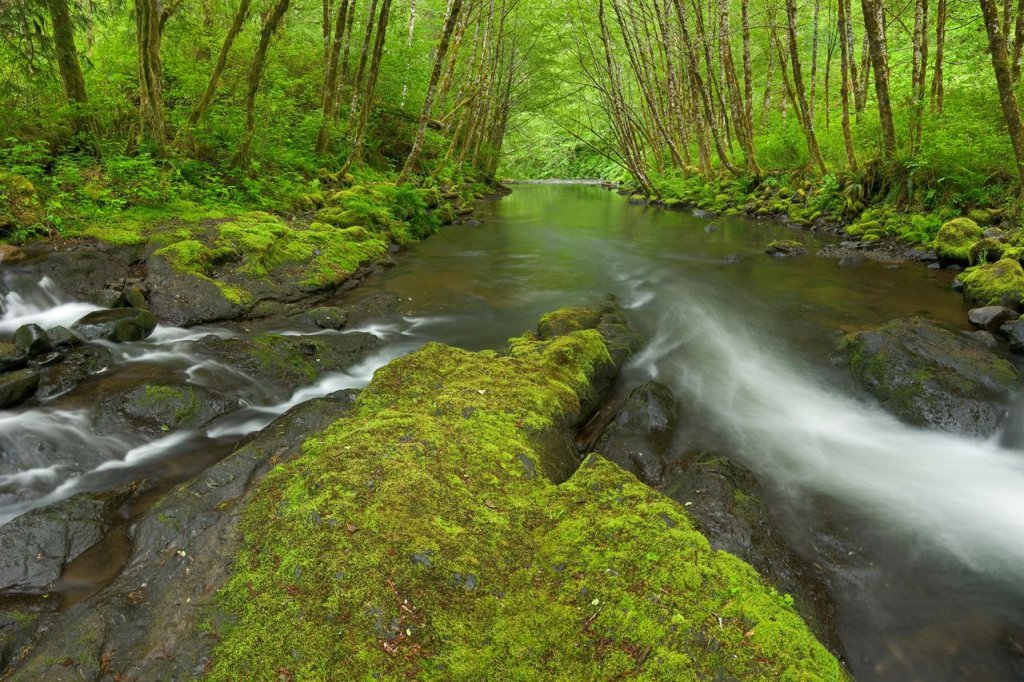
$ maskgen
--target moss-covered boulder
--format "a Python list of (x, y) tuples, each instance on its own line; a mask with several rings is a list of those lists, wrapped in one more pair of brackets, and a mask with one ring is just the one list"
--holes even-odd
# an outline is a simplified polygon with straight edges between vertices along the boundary
[(35, 369), (28, 368), (0, 374), (0, 409), (4, 409), (18, 405), (32, 397), (35, 393), (40, 381), (40, 373)]
[(875, 330), (854, 333), (844, 339), (836, 357), (848, 366), (854, 379), (894, 414), (910, 423), (958, 433), (989, 436), (997, 432), (1005, 416), (1007, 399), (1019, 390), (1021, 376), (1012, 364), (970, 339), (943, 329), (922, 318), (892, 321)]
[(969, 252), (969, 259), (972, 264), (994, 263), (1002, 259), (1007, 248), (1006, 245), (995, 239), (983, 238), (972, 245)]
[(962, 290), (968, 303), (973, 306), (1002, 305), (1018, 309), (1024, 305), (1024, 268), (1015, 260), (1005, 258), (995, 263), (984, 264), (968, 268), (956, 278), (954, 286)]
[(182, 428), (200, 428), (220, 416), (239, 407), (238, 401), (215, 391), (187, 384), (152, 383), (136, 386), (123, 390), (105, 393), (96, 406), (94, 421), (100, 433), (111, 433), (138, 432), (151, 439)]
[(433, 343), (380, 369), (347, 416), (305, 443), (303, 455), (275, 469), (263, 480), (243, 514), (244, 539), (230, 579), (220, 598), (221, 612), (210, 625), (219, 642), (212, 653), (211, 679), (557, 679), (607, 679), (630, 675), (651, 679), (843, 679), (840, 667), (781, 596), (770, 590), (746, 563), (712, 548), (693, 527), (683, 507), (659, 495), (614, 465), (594, 455), (561, 485), (566, 460), (576, 461), (568, 436), (596, 399), (595, 380), (615, 369), (606, 337), (594, 328), (547, 339), (531, 333), (511, 341), (507, 354), (467, 352)]
[(152, 333), (157, 325), (156, 319), (150, 311), (134, 308), (116, 308), (96, 311), (88, 314), (73, 324), (73, 330), (83, 338), (89, 340), (103, 339), (117, 343), (138, 341), (147, 337)]
[(937, 255), (942, 259), (950, 261), (969, 262), (973, 245), (982, 238), (984, 229), (975, 222), (968, 218), (956, 218), (943, 224), (939, 230), (932, 245)]
[(808, 252), (801, 242), (793, 240), (776, 240), (769, 243), (765, 249), (765, 253), (777, 258), (784, 258), (804, 255)]

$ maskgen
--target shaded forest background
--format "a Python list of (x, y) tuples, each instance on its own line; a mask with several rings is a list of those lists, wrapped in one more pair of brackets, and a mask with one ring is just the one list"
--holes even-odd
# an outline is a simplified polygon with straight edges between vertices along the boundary
[[(1017, 101), (1024, 43), (1024, 1), (849, 0), (13, 0), (0, 0), (0, 222), (10, 239), (55, 233), (126, 210), (144, 209), (161, 214), (209, 204), (232, 204), (287, 213), (306, 211), (323, 190), (359, 182), (391, 182), (429, 187), (510, 177), (596, 177), (626, 182), (647, 198), (682, 200), (725, 211), (750, 210), (750, 197), (784, 194), (785, 203), (753, 207), (810, 221), (820, 217), (874, 225), (915, 243), (929, 242), (944, 219), (974, 210), (1016, 217), (1024, 157), (1024, 133)], [(889, 210), (916, 216), (886, 224)]]

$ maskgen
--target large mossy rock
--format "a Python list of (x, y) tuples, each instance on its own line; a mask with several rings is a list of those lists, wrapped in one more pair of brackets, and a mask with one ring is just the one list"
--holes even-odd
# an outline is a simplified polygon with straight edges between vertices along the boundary
[(922, 318), (891, 321), (877, 330), (854, 333), (845, 338), (836, 357), (847, 364), (854, 379), (869, 392), (878, 398), (888, 410), (909, 423), (958, 433), (991, 436), (998, 430), (1004, 417), (1006, 399), (1018, 390), (1021, 376), (1012, 364), (968, 338), (942, 329)]
[(975, 243), (982, 239), (984, 231), (982, 227), (969, 218), (957, 218), (947, 222), (941, 226), (933, 242), (933, 249), (940, 258), (947, 261), (968, 262), (971, 256), (971, 249)]
[(40, 375), (38, 371), (30, 368), (0, 374), (0, 410), (15, 406), (29, 399), (35, 394), (40, 382)]
[(138, 341), (148, 337), (154, 330), (157, 324), (156, 318), (147, 310), (135, 308), (115, 308), (96, 311), (88, 314), (73, 324), (73, 330), (85, 339), (90, 340), (106, 340), (118, 343)]
[(146, 384), (106, 393), (97, 402), (94, 419), (100, 433), (110, 433), (137, 432), (151, 439), (179, 429), (195, 429), (206, 425), (214, 419), (239, 407), (239, 401), (212, 390), (183, 383), (179, 384), (159, 383)]
[(843, 679), (839, 664), (811, 634), (798, 615), (741, 560), (711, 548), (681, 507), (595, 455), (560, 485), (570, 433), (596, 401), (595, 383), (616, 369), (604, 337), (593, 328), (545, 339), (532, 334), (511, 340), (508, 354), (472, 353), (434, 343), (379, 370), (348, 416), (305, 443), (303, 455), (273, 470), (260, 484), (242, 517), (244, 540), (232, 576), (218, 602), (224, 611), (209, 623), (219, 641), (212, 654), (211, 679), (258, 679), (281, 675), (298, 679), (607, 679), (635, 674), (648, 679)]
[(1018, 261), (1010, 259), (1002, 259), (995, 263), (982, 264), (967, 269), (956, 278), (955, 286), (962, 289), (966, 300), (973, 306), (986, 306), (1001, 305), (1019, 309), (1024, 305), (1024, 269)]

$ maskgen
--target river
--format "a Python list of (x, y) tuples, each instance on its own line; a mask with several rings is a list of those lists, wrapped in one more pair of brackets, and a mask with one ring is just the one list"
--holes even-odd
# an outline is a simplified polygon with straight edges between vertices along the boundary
[[(914, 264), (898, 266), (806, 256), (781, 260), (763, 254), (768, 241), (787, 238), (803, 240), (812, 254), (828, 240), (770, 221), (706, 216), (635, 205), (595, 185), (522, 185), (502, 200), (481, 202), (473, 224), (450, 227), (399, 256), (399, 264), (339, 298), (339, 304), (382, 295), (402, 297), (397, 313), (355, 327), (382, 340), (346, 372), (328, 373), (307, 387), (262, 386), (197, 351), (197, 340), (210, 333), (226, 337), (246, 333), (241, 325), (187, 330), (161, 327), (147, 341), (116, 347), (110, 368), (68, 393), (0, 415), (0, 525), (32, 507), (84, 490), (100, 490), (142, 477), (172, 484), (200, 470), (293, 405), (340, 389), (363, 386), (380, 365), (431, 340), (474, 349), (503, 348), (506, 339), (534, 326), (540, 313), (565, 305), (588, 304), (613, 293), (649, 341), (620, 378), (621, 389), (654, 378), (671, 387), (683, 407), (675, 462), (696, 451), (719, 451), (758, 474), (775, 528), (797, 552), (823, 568), (838, 606), (838, 629), (851, 669), (859, 680), (1020, 680), (1024, 671), (1024, 453), (1012, 437), (981, 441), (904, 426), (859, 392), (830, 357), (842, 333), (878, 325), (895, 318), (923, 315), (952, 330), (966, 329), (965, 305), (950, 288), (952, 274)], [(104, 392), (130, 381), (182, 373), (196, 386), (217, 386), (238, 398), (237, 408), (202, 430), (176, 431), (152, 441), (133, 433), (97, 433), (91, 411)], [(66, 300), (49, 283), (8, 274), (0, 337), (45, 315), (46, 325), (69, 324), (89, 306)], [(673, 492), (671, 461), (664, 490)]]

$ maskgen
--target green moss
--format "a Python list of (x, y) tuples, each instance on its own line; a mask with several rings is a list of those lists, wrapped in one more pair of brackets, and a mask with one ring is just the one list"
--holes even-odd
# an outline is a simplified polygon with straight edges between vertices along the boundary
[(187, 386), (147, 385), (139, 401), (141, 407), (155, 407), (166, 408), (169, 414), (173, 414), (173, 423), (167, 426), (173, 426), (187, 421), (196, 415), (200, 407), (199, 398), (195, 391)]
[(607, 679), (626, 674), (666, 680), (741, 676), (745, 679), (843, 679), (838, 663), (817, 643), (796, 614), (743, 562), (710, 548), (681, 507), (595, 456), (562, 486), (542, 474), (574, 454), (562, 428), (578, 421), (593, 395), (593, 381), (613, 367), (605, 339), (592, 328), (547, 340), (528, 335), (511, 340), (509, 354), (473, 353), (433, 343), (380, 369), (356, 403), (353, 413), (305, 443), (302, 456), (274, 469), (258, 486), (243, 516), (244, 544), (219, 602), (236, 623), (222, 632), (213, 656), (212, 679), (272, 679), (284, 674), (301, 679)]
[(940, 258), (968, 262), (970, 258), (970, 251), (975, 242), (979, 241), (983, 235), (983, 229), (975, 222), (968, 218), (957, 218), (943, 224), (939, 230), (933, 243), (933, 247)]
[(1005, 258), (995, 263), (979, 265), (967, 269), (958, 276), (957, 280), (963, 287), (965, 297), (971, 305), (1008, 305), (1012, 307), (1020, 306), (1024, 299), (1024, 270), (1018, 261)]
[(585, 307), (567, 307), (542, 315), (538, 324), (538, 332), (542, 338), (550, 338), (583, 329), (594, 328), (601, 316), (601, 310)]
[(984, 238), (972, 245), (969, 256), (970, 262), (975, 264), (992, 263), (1002, 259), (1005, 251), (1005, 245), (998, 241), (991, 239)]

